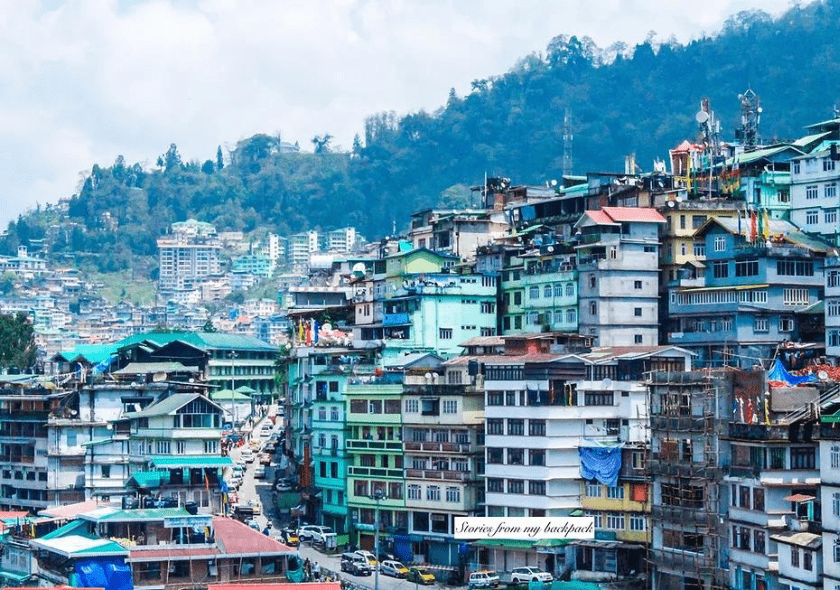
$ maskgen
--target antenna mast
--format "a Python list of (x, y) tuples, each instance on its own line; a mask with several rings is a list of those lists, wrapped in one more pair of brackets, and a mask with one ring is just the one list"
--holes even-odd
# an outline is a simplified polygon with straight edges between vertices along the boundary
[(739, 95), (739, 99), (741, 106), (741, 126), (736, 131), (736, 137), (741, 139), (746, 152), (750, 152), (755, 150), (758, 139), (758, 130), (762, 109), (758, 95), (749, 88), (745, 93)]
[(569, 176), (573, 174), (572, 144), (573, 140), (573, 136), (571, 128), (571, 109), (566, 106), (563, 124), (563, 157), (562, 161), (563, 169), (562, 173), (564, 177)]

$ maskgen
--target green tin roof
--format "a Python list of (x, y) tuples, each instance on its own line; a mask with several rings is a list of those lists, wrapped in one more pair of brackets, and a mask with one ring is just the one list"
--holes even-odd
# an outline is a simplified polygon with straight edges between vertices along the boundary
[(537, 541), (531, 540), (496, 539), (495, 539), (482, 539), (475, 541), (475, 545), (490, 547), (503, 547), (517, 549), (528, 549), (534, 547)]
[(74, 520), (69, 523), (64, 525), (53, 531), (42, 536), (41, 538), (49, 540), (50, 539), (59, 538), (68, 535), (86, 536), (90, 538), (95, 538), (94, 536), (87, 533), (89, 522), (82, 520)]
[(130, 419), (165, 416), (173, 413), (190, 402), (197, 398), (203, 398), (209, 403), (216, 406), (219, 411), (223, 411), (223, 409), (198, 393), (181, 393), (179, 394), (174, 394), (137, 412), (127, 413), (124, 418)]
[(137, 472), (132, 474), (125, 483), (125, 487), (152, 488), (160, 487), (161, 483), (169, 483), (169, 471), (158, 470), (156, 471), (151, 471)]
[(183, 506), (177, 508), (126, 509), (126, 510), (115, 508), (105, 508), (81, 515), (80, 518), (96, 522), (130, 522), (163, 520), (168, 518), (192, 516)]
[(17, 583), (21, 583), (25, 582), (31, 578), (32, 574), (12, 572), (4, 569), (0, 569), (0, 578), (7, 580), (10, 580)]
[(201, 467), (221, 467), (232, 466), (233, 462), (230, 457), (212, 456), (199, 455), (193, 456), (154, 456), (150, 458), (150, 465), (161, 468)]
[(224, 389), (210, 393), (210, 399), (215, 402), (221, 402), (240, 401), (244, 402), (252, 400), (249, 395), (228, 389)]

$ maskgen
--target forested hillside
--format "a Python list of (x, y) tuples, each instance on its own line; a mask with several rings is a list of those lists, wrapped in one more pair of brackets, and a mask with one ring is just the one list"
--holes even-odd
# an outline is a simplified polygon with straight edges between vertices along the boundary
[(230, 154), (215, 153), (209, 145), (207, 162), (182, 162), (174, 145), (158, 159), (158, 166), (150, 170), (118, 159), (112, 166), (95, 165), (78, 194), (71, 198), (68, 219), (53, 209), (39, 210), (13, 223), (0, 248), (8, 254), (19, 244), (46, 237), (51, 253), (87, 257), (102, 271), (125, 269), (135, 258), (155, 253), (155, 238), (172, 222), (192, 217), (215, 223), (218, 229), (252, 231), (263, 228), (285, 234), (318, 227), (324, 230), (353, 224), (370, 239), (390, 232), (393, 223), (403, 230), (412, 211), (438, 204), (463, 205), (468, 194), (464, 185), (480, 183), (485, 174), (507, 176), (517, 183), (543, 183), (562, 174), (563, 117), (567, 107), (572, 113), (574, 172), (623, 170), (623, 156), (634, 151), (643, 170), (650, 170), (654, 157), (666, 158), (668, 149), (697, 133), (694, 117), (702, 98), (708, 96), (728, 138), (739, 122), (738, 94), (751, 87), (762, 99), (761, 135), (765, 140), (800, 136), (804, 125), (831, 117), (840, 92), (840, 0), (831, 0), (792, 8), (777, 21), (758, 10), (734, 15), (718, 34), (683, 45), (650, 41), (632, 48), (619, 44), (601, 50), (591, 40), (559, 35), (543, 51), (521, 58), (508, 73), (474, 82), (468, 96), (450, 95), (448, 103), (433, 113), (373, 114), (348, 153), (331, 151), (328, 136), (313, 139), (316, 153), (282, 153), (279, 138), (261, 134), (240, 142)]

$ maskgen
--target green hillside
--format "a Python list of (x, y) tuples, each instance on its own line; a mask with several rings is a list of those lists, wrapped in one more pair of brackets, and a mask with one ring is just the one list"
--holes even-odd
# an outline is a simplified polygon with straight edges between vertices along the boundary
[(591, 40), (560, 35), (551, 41), (545, 51), (523, 57), (509, 72), (486, 80), (474, 80), (469, 96), (450, 95), (448, 103), (433, 113), (377, 114), (370, 116), (349, 153), (332, 153), (327, 136), (313, 140), (317, 153), (281, 153), (279, 138), (261, 134), (240, 142), (229, 155), (230, 164), (221, 167), (212, 145), (207, 162), (182, 163), (174, 145), (161, 156), (154, 171), (118, 159), (112, 166), (95, 166), (80, 192), (71, 199), (68, 218), (52, 208), (36, 212), (11, 224), (0, 250), (10, 254), (18, 244), (44, 238), (52, 255), (113, 273), (155, 253), (155, 238), (172, 222), (192, 217), (213, 222), (218, 229), (251, 232), (264, 229), (286, 234), (313, 228), (330, 229), (353, 224), (370, 239), (406, 226), (410, 212), (438, 204), (464, 204), (464, 184), (479, 183), (485, 174), (507, 176), (517, 183), (541, 184), (561, 174), (563, 146), (562, 123), (567, 108), (572, 114), (574, 173), (623, 170), (624, 155), (633, 152), (643, 170), (651, 170), (653, 158), (666, 158), (668, 149), (697, 134), (694, 116), (702, 99), (708, 96), (728, 138), (739, 123), (738, 94), (750, 88), (760, 95), (764, 111), (760, 134), (766, 139), (800, 136), (804, 125), (831, 117), (840, 86), (840, 0), (831, 0), (793, 8), (775, 21), (759, 10), (734, 15), (717, 35), (683, 45), (647, 43), (634, 47), (597, 48)]

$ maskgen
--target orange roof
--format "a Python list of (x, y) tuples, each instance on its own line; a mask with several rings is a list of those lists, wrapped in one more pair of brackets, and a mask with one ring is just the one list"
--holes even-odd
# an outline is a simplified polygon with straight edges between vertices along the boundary
[(618, 207), (604, 207), (603, 212), (607, 214), (610, 218), (616, 222), (629, 222), (636, 221), (647, 222), (666, 223), (666, 219), (654, 209), (650, 208)]
[(592, 211), (587, 211), (586, 214), (595, 222), (599, 224), (612, 224), (614, 223), (613, 219), (602, 210), (594, 210)]
[(29, 516), (29, 511), (0, 511), (0, 520), (10, 519), (15, 518), (21, 518)]

